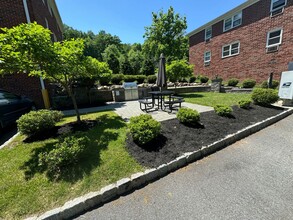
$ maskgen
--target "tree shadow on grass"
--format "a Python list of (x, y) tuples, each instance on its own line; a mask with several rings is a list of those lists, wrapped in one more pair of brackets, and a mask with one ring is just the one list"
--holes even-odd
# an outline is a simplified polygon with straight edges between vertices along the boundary
[[(83, 136), (87, 136), (89, 139), (89, 145), (81, 160), (74, 164), (62, 168), (57, 178), (54, 174), (48, 172), (47, 168), (43, 166), (40, 166), (40, 153), (47, 153), (54, 149), (54, 145), (58, 142), (48, 143), (41, 147), (37, 148), (32, 151), (30, 159), (23, 164), (20, 169), (24, 170), (25, 178), (27, 180), (31, 179), (38, 173), (46, 173), (46, 175), (50, 181), (60, 181), (62, 180), (68, 182), (73, 183), (81, 179), (85, 176), (89, 175), (93, 169), (100, 165), (101, 160), (100, 157), (100, 152), (108, 147), (109, 143), (118, 139), (119, 133), (118, 129), (122, 128), (126, 126), (125, 122), (118, 116), (102, 115), (96, 119), (97, 124), (89, 130), (85, 132), (79, 133)], [(72, 135), (75, 133), (72, 132), (68, 135)]]

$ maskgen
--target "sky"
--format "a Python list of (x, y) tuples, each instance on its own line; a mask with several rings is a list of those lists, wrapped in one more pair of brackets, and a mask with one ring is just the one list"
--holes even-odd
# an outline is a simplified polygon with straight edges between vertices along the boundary
[(145, 27), (152, 25), (152, 12), (157, 13), (162, 9), (165, 13), (171, 5), (174, 9), (175, 13), (179, 13), (181, 17), (186, 16), (188, 28), (187, 27), (186, 33), (188, 33), (245, 2), (246, 0), (170, 0), (55, 0), (57, 4), (63, 23), (67, 24), (75, 29), (86, 32), (90, 30), (96, 34), (100, 31), (103, 30), (112, 35), (116, 35), (121, 39), (122, 43), (143, 43), (144, 39)]

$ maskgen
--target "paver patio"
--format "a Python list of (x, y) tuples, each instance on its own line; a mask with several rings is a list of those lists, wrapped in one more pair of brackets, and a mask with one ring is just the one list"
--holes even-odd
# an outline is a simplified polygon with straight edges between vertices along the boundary
[[(96, 107), (80, 109), (79, 110), (81, 114), (107, 110), (112, 110), (118, 114), (120, 116), (126, 121), (128, 121), (130, 117), (135, 116), (137, 116), (141, 114), (146, 114), (145, 112), (141, 111), (138, 100), (133, 100), (135, 101), (115, 102), (110, 102), (105, 106)], [(147, 113), (153, 116), (152, 117), (158, 121), (162, 121), (171, 119), (176, 118), (176, 110), (171, 113), (166, 112), (162, 111), (155, 111)], [(184, 102), (183, 104), (182, 102), (182, 107), (186, 107), (194, 109), (198, 111), (199, 112), (204, 112), (214, 110), (212, 109), (214, 108), (205, 106), (194, 104)], [(62, 112), (66, 115), (74, 115), (76, 111), (72, 110), (67, 110)]]

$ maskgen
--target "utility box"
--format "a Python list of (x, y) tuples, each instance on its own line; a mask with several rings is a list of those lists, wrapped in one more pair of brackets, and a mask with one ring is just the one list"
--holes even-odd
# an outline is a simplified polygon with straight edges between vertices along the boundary
[(281, 99), (290, 100), (292, 101), (293, 99), (293, 71), (285, 71), (287, 72), (282, 72), (280, 84), (279, 88), (279, 92), (278, 94)]

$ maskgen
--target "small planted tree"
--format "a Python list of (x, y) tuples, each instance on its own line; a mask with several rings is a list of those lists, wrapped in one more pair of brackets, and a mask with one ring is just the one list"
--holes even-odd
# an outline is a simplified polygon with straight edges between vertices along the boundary
[(188, 64), (185, 60), (174, 60), (176, 61), (172, 61), (170, 65), (167, 65), (166, 68), (167, 75), (170, 81), (175, 82), (182, 78), (188, 78), (192, 76), (193, 70), (193, 66)]
[(109, 75), (110, 71), (107, 66), (99, 63), (93, 58), (88, 58), (83, 55), (84, 47), (84, 42), (80, 39), (71, 40), (60, 42), (51, 42), (51, 31), (36, 23), (31, 23), (29, 24), (22, 24), (11, 29), (3, 28), (0, 34), (0, 46), (1, 50), (0, 55), (0, 74), (9, 73), (22, 73), (27, 72), (29, 75), (40, 76), (51, 81), (56, 82), (63, 87), (71, 98), (76, 112), (78, 123), (80, 120), (80, 116), (72, 87), (74, 82), (79, 78), (84, 77), (95, 77), (100, 74), (105, 73)]

